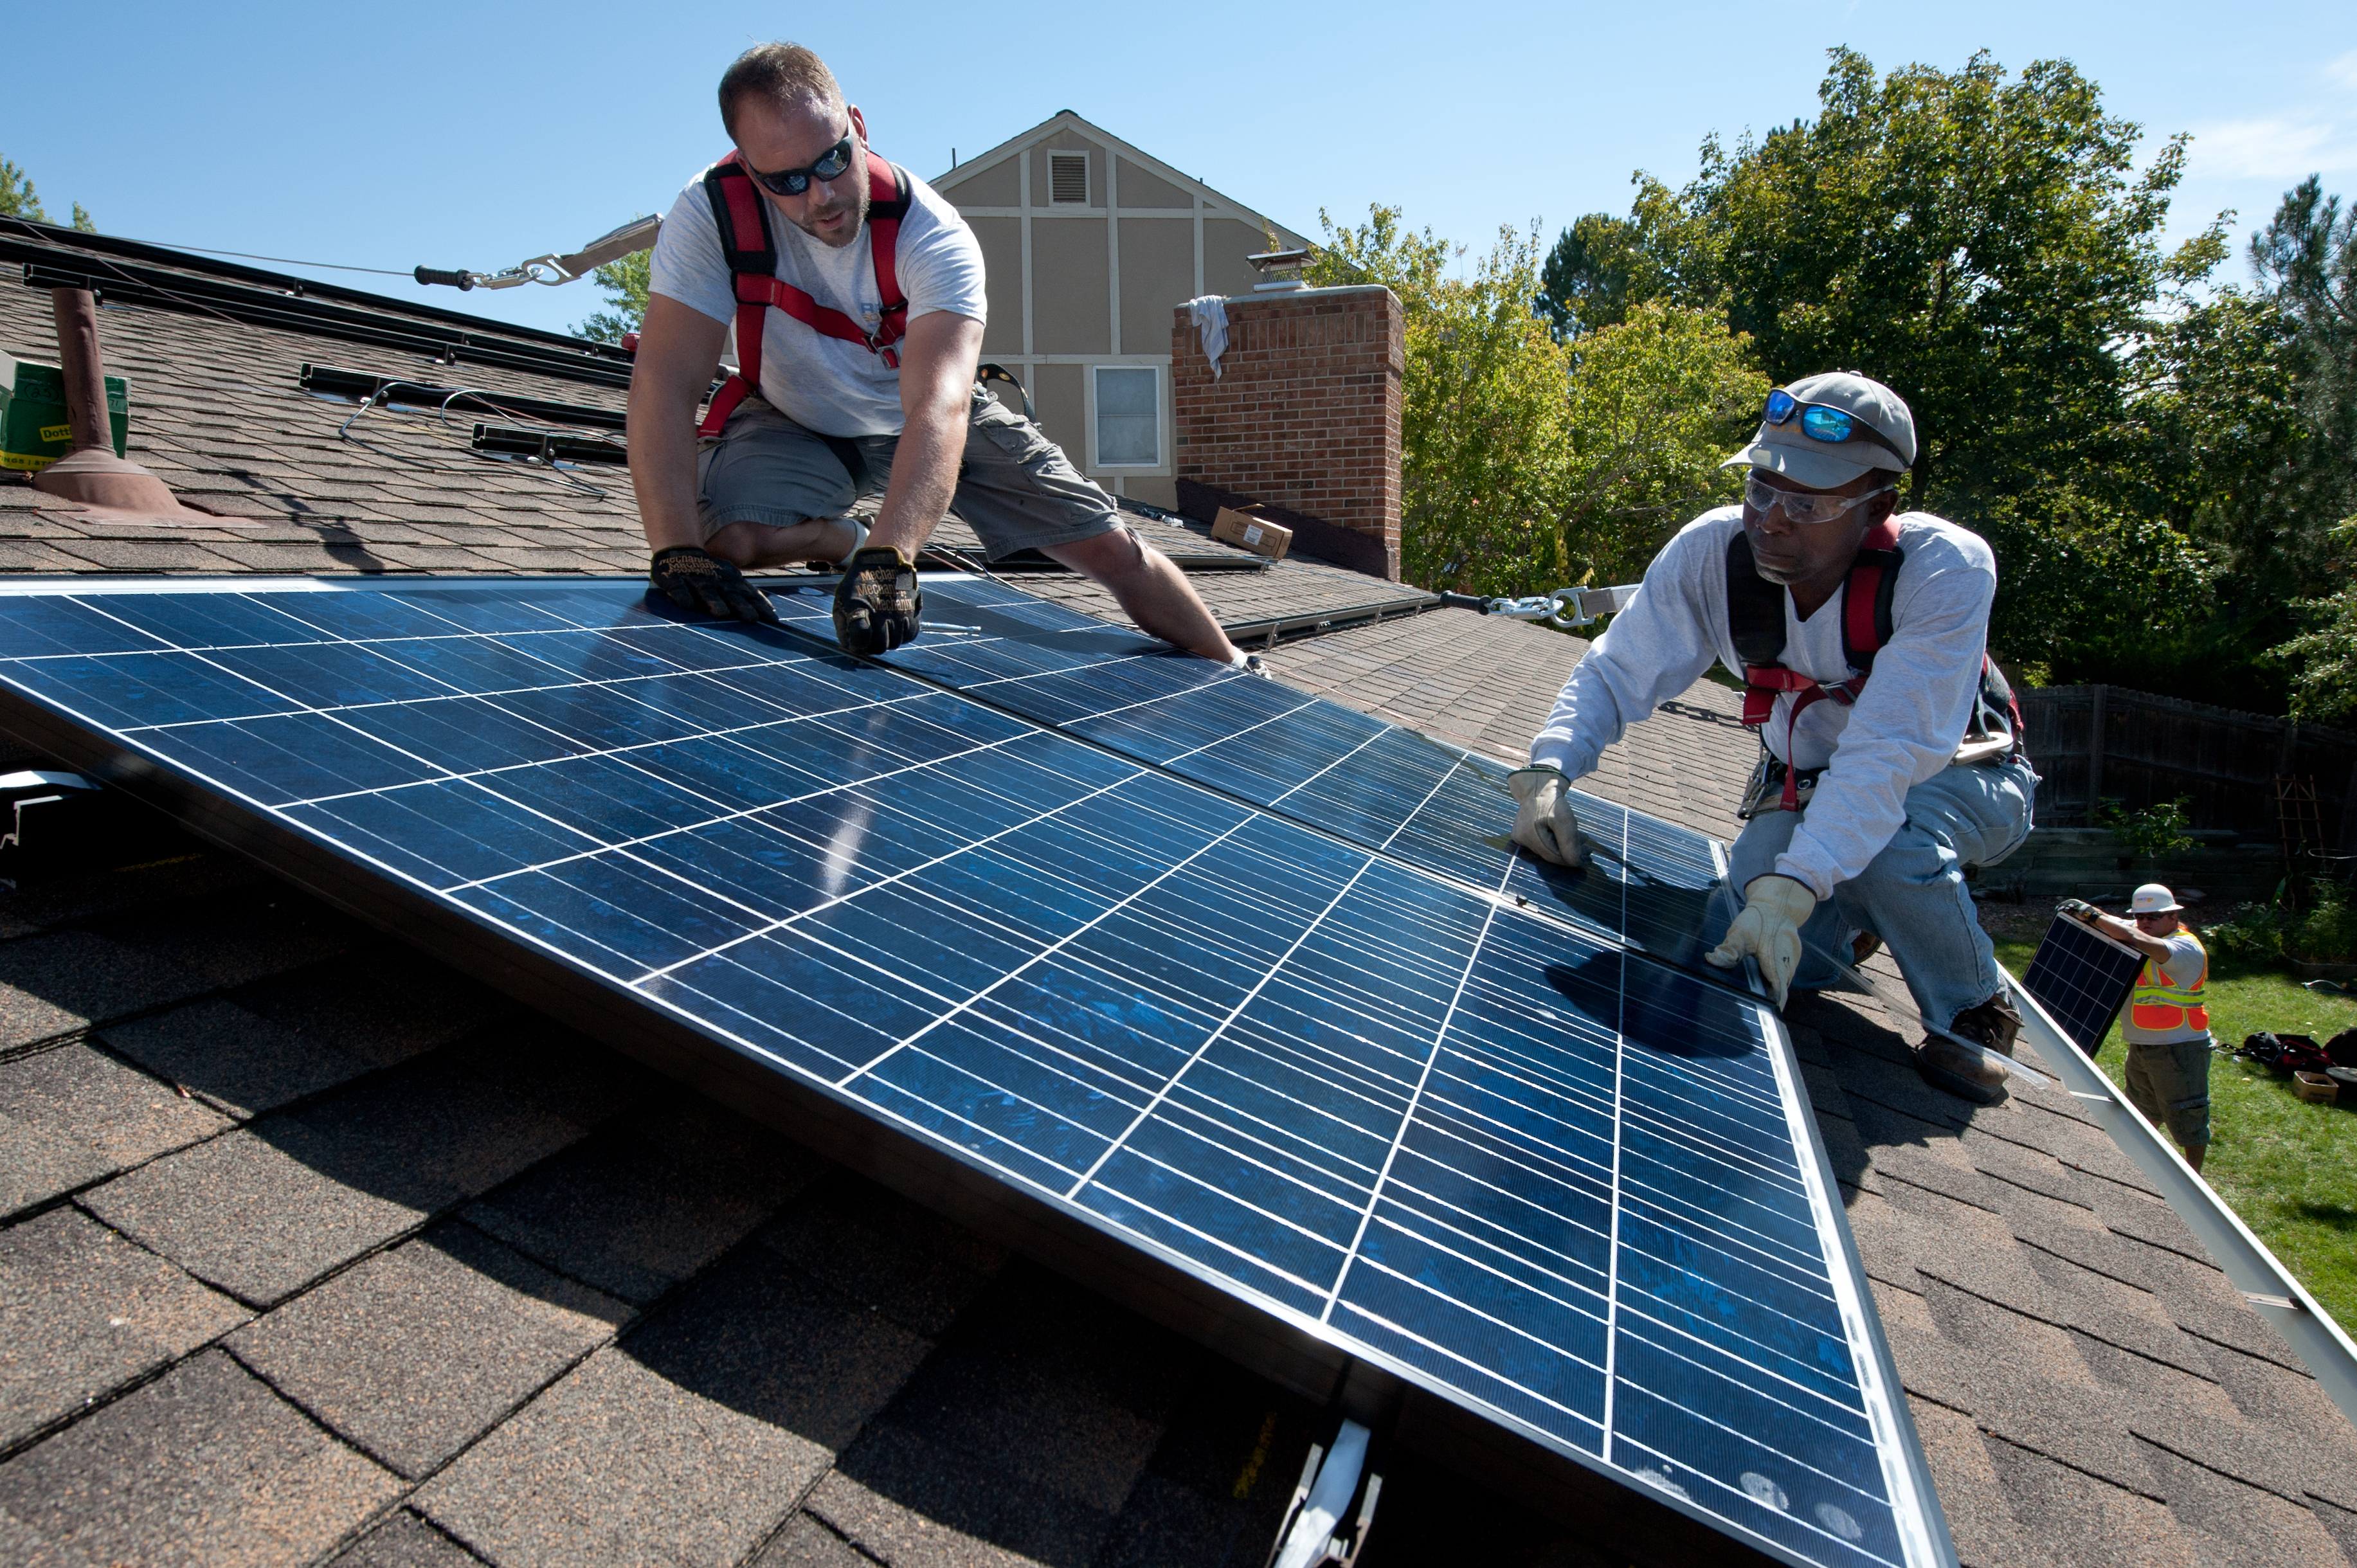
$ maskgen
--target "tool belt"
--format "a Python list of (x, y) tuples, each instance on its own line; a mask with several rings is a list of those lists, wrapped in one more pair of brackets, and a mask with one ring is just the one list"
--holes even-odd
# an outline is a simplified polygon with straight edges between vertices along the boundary
[[(1788, 765), (1762, 748), (1760, 758), (1736, 814), (1739, 820), (1747, 822), (1764, 811), (1804, 809), (1825, 768), (1822, 767), (1798, 770), (1796, 778)], [(1793, 777), (1794, 805), (1787, 807), (1782, 803), (1787, 777)]]
[[(1822, 767), (1794, 770), (1762, 747), (1760, 758), (1736, 813), (1738, 820), (1747, 822), (1764, 811), (1779, 810), (1804, 810), (1826, 768)], [(2001, 731), (1994, 738), (1966, 738), (1948, 766), (1991, 766), (2005, 763), (2019, 753), (2012, 736)], [(1793, 804), (1784, 804), (1787, 778), (1792, 779)]]

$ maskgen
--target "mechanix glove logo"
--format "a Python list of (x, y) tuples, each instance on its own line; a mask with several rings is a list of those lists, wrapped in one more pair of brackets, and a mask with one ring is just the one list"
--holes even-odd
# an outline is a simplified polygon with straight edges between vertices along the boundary
[(873, 546), (858, 550), (850, 559), (835, 593), (833, 618), (839, 644), (846, 652), (862, 655), (881, 654), (913, 639), (920, 629), (921, 594), (913, 564), (898, 548)]

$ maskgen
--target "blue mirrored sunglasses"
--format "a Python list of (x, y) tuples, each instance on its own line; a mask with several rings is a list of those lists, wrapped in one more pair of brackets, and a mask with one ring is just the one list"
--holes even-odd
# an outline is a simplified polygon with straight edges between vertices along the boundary
[(823, 182), (834, 180), (843, 175), (850, 166), (856, 151), (856, 128), (846, 129), (842, 139), (811, 166), (769, 172), (754, 169), (748, 160), (744, 166), (754, 178), (775, 194), (798, 196), (804, 193), (813, 179)]
[(1783, 426), (1798, 417), (1803, 434), (1811, 439), (1827, 444), (1842, 444), (1857, 438), (1881, 446), (1904, 459), (1905, 454), (1871, 424), (1848, 411), (1820, 403), (1805, 403), (1781, 387), (1769, 393), (1762, 419), (1770, 426)]

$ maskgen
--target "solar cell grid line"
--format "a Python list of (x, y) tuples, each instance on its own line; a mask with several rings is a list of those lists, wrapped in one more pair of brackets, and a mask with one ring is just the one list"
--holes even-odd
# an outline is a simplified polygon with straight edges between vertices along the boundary
[[(399, 927), (449, 957), (538, 954), (580, 989), (576, 1022), (635, 1005), (875, 1128), (979, 1181), (1254, 1314), (1255, 1345), (1324, 1345), (1548, 1453), (1580, 1460), (1787, 1562), (1952, 1562), (1859, 1283), (1859, 1272), (1773, 1015), (1627, 950), (1135, 760), (773, 631), (651, 614), (639, 584), (236, 591), (185, 606), (77, 583), (11, 594), (0, 628), (29, 628), (0, 660), (0, 717), (216, 826), (229, 809), (289, 834), (260, 843), (359, 902), (378, 886), (409, 887), (450, 923)], [(319, 708), (278, 693), (353, 696), (317, 672), (358, 664), (424, 676), (431, 694)], [(342, 750), (254, 738), (253, 703), (346, 736)], [(430, 730), (390, 719), (461, 703), (470, 725)], [(1457, 769), (1416, 780), (1439, 800)]]
[[(1507, 835), (1515, 810), (1502, 766), (1335, 703), (1228, 670), (1004, 585), (949, 573), (924, 579), (933, 611), (976, 624), (979, 636), (925, 637), (886, 656), (887, 662), (1010, 711), (1082, 737), (1483, 890), (1506, 892), (1713, 979), (1700, 965), (1706, 901), (1723, 872), (1710, 839), (1575, 789), (1575, 809), (1598, 854), (1584, 872), (1546, 866), (1515, 852)], [(785, 617), (828, 636), (813, 601), (781, 601)]]
[[(1086, 1186), (1088, 1180), (1093, 1178), (1103, 1165), (1127, 1139), (1129, 1133), (1134, 1133), (1178, 1089), (1180, 1079), (1184, 1078), (1188, 1069), (1202, 1059), (1204, 1054), (1228, 1026), (1232, 1025), (1247, 1004), (1257, 996), (1261, 987), (1256, 985), (1252, 993), (1243, 999), (1223, 1022), (1220, 1030), (1215, 1030), (1212, 1035), (1207, 1037), (1202, 1047), (1199, 1047), (1195, 1054), (1165, 1088), (1162, 1091), (1158, 1092), (1153, 1103), (1142, 1110), (1127, 1133), (1102, 1155), (1084, 1176), (1082, 1182), (1075, 1187), (1071, 1196), (1077, 1197), (1082, 1187)], [(1367, 868), (1374, 864), (1371, 861), (1353, 875), (1351, 883), (1345, 886), (1341, 894), (1338, 894), (1336, 903), (1340, 903), (1340, 899), (1358, 885), (1360, 878), (1363, 876)], [(1310, 933), (1306, 929), (1301, 938), (1297, 940), (1293, 950), (1297, 950), (1302, 941), (1306, 940)], [(1376, 1183), (1380, 1185), (1383, 1175), (1388, 1174), (1389, 1163), (1387, 1158), (1383, 1172), (1377, 1173)], [(1272, 968), (1267, 975), (1272, 979), (1277, 970)], [(1453, 1000), (1450, 1012), (1454, 1011)], [(1417, 1091), (1421, 1094), (1421, 1083)], [(1327, 912), (1331, 913), (1332, 905)], [(1460, 991), (1462, 983), (1460, 978), (1459, 983)], [(1286, 956), (1291, 957), (1291, 950)], [(1363, 1231), (1363, 1220), (1361, 1227)]]
[(2022, 984), (2040, 1002), (2076, 1044), (2092, 1057), (2099, 1051), (2146, 961), (2140, 953), (2075, 919), (2057, 914), (2023, 976)]

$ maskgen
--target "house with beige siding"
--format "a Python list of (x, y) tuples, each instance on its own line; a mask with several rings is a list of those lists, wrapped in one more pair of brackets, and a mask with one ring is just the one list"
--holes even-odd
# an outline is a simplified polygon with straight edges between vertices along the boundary
[(1039, 423), (1082, 469), (1115, 492), (1163, 506), (1175, 505), (1171, 364), (1173, 308), (1199, 295), (1250, 294), (1262, 279), (1246, 257), (1266, 249), (1270, 235), (1286, 248), (1307, 244), (1306, 239), (1068, 111), (930, 180), (963, 215), (984, 249), (988, 273), (988, 323), (982, 357), (1013, 371), (1031, 392)]

